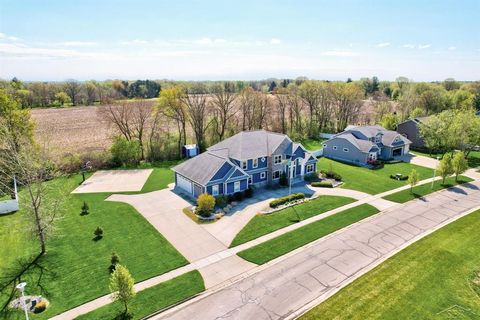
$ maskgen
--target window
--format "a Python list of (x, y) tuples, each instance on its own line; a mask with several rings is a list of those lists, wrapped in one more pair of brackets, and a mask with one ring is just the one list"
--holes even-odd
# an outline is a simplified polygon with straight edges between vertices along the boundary
[(347, 148), (343, 148), (344, 153), (345, 152), (349, 152), (349, 149)]
[(314, 165), (312, 164), (308, 164), (306, 168), (306, 173), (310, 173), (314, 171)]
[(280, 164), (282, 161), (282, 155), (275, 155), (274, 158), (274, 164)]
[(327, 148), (327, 144), (323, 144), (323, 148)]
[(253, 166), (253, 168), (257, 168), (258, 166), (258, 159), (256, 158), (252, 160), (253, 162), (252, 168)]
[(265, 179), (266, 177), (266, 172), (261, 172), (260, 175), (260, 179)]
[(215, 196), (219, 194), (219, 185), (213, 185), (212, 188), (212, 195)]
[(234, 192), (239, 192), (240, 190), (240, 181), (236, 181), (238, 182), (234, 182)]
[(261, 160), (263, 162), (265, 162), (266, 158), (264, 157), (262, 157)]
[(248, 179), (248, 184), (252, 184), (253, 182), (252, 176), (250, 175)]
[(337, 146), (333, 146), (333, 150), (337, 150)]
[(242, 169), (246, 170), (247, 168), (247, 161), (241, 161), (241, 165)]
[(281, 174), (281, 171), (274, 171), (273, 173), (273, 177), (274, 181), (275, 179), (279, 179)]

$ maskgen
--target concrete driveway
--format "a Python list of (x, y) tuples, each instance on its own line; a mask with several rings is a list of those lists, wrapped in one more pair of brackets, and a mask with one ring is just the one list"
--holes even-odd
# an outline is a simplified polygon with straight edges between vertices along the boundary
[(226, 246), (209, 233), (198, 224), (193, 221), (182, 212), (183, 209), (191, 205), (190, 203), (169, 189), (165, 189), (148, 193), (133, 195), (126, 195), (116, 194), (109, 197), (106, 201), (113, 201), (124, 202), (130, 204), (141, 214), (189, 261), (192, 262), (226, 249)]
[(476, 208), (480, 208), (480, 196), (479, 181), (435, 193), (422, 199), (409, 202), (361, 221), (273, 261), (262, 270), (214, 293), (193, 300), (152, 318), (157, 319), (276, 319), (292, 318), (297, 314), (321, 302), (355, 279), (371, 269), (402, 248)]
[(151, 169), (137, 169), (133, 170), (103, 170), (97, 171), (71, 193), (85, 193), (114, 192), (119, 192), (140, 191), (143, 187), (149, 176), (153, 170)]
[(409, 163), (430, 168), (435, 170), (438, 165), (439, 161), (433, 158), (417, 155), (412, 154), (408, 154), (403, 156), (402, 160)]

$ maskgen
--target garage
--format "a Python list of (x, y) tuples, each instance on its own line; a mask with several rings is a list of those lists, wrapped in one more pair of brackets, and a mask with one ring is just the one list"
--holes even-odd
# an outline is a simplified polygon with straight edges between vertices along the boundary
[(403, 152), (403, 148), (395, 148), (397, 149), (393, 149), (392, 154), (393, 157), (397, 157), (402, 155), (403, 154), (402, 150)]
[(192, 194), (192, 182), (184, 177), (178, 174), (176, 174), (176, 187), (190, 194)]

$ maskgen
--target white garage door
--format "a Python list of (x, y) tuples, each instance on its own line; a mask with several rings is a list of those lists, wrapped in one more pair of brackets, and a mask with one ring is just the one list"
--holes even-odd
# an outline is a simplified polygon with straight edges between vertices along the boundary
[(177, 187), (189, 193), (190, 194), (192, 194), (192, 185), (191, 181), (187, 179), (180, 175), (177, 175)]

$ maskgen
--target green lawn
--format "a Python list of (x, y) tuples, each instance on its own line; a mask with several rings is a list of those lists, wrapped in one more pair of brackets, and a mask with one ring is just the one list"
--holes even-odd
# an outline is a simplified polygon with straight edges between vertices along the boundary
[(445, 184), (442, 184), (442, 180), (438, 180), (434, 182), (433, 187), (431, 183), (426, 184), (417, 186), (413, 188), (413, 194), (410, 189), (411, 188), (383, 197), (384, 199), (400, 203), (403, 203), (414, 199), (419, 198), (434, 192), (447, 188), (452, 187), (456, 185), (473, 181), (474, 180), (464, 176), (459, 176), (456, 182), (454, 177), (450, 177), (445, 180)]
[(236, 236), (232, 242), (231, 247), (244, 243), (287, 226), (298, 222), (297, 214), (303, 220), (350, 203), (355, 201), (354, 199), (345, 197), (333, 196), (321, 196), (313, 200), (265, 215), (261, 214), (255, 216)]
[[(115, 251), (120, 257), (121, 263), (127, 266), (137, 282), (158, 275), (187, 264), (187, 260), (152, 226), (128, 204), (104, 201), (108, 194), (81, 194), (73, 195), (69, 193), (82, 181), (80, 175), (67, 178), (58, 178), (48, 183), (54, 195), (63, 200), (61, 207), (63, 218), (57, 222), (56, 236), (51, 238), (47, 245), (48, 253), (39, 261), (44, 270), (38, 286), (39, 270), (31, 271), (21, 279), (28, 282), (27, 294), (41, 294), (50, 300), (51, 306), (43, 313), (31, 318), (46, 318), (108, 293), (110, 255)], [(5, 276), (15, 267), (17, 258), (26, 258), (38, 252), (37, 243), (26, 237), (24, 232), (26, 223), (24, 210), (0, 218), (0, 275)], [(104, 238), (98, 241), (93, 241), (93, 231), (98, 225), (104, 229)], [(80, 216), (80, 209), (84, 200), (90, 206), (90, 215)], [(25, 196), (24, 191), (20, 191), (21, 204)], [(5, 295), (0, 295), (0, 303), (5, 300)]]
[[(129, 306), (129, 312), (133, 319), (140, 319), (166, 307), (184, 300), (193, 296), (205, 290), (203, 279), (198, 271), (196, 270), (179, 276), (165, 282), (139, 292), (133, 299)], [(114, 302), (81, 316), (76, 318), (77, 320), (118, 319), (117, 316), (123, 314), (124, 309), (122, 303)]]
[[(480, 151), (471, 151), (468, 156), (467, 159), (470, 168), (479, 168), (480, 166)], [(434, 153), (430, 154), (427, 152), (414, 151), (410, 151), (411, 153), (419, 155), (428, 157), (435, 158), (439, 157), (440, 159), (444, 156), (443, 155), (442, 153)]]
[(400, 181), (390, 178), (390, 175), (400, 173), (408, 176), (413, 168), (420, 174), (420, 180), (422, 180), (433, 177), (433, 169), (428, 168), (406, 163), (385, 164), (384, 168), (374, 170), (342, 163), (340, 162), (325, 158), (321, 158), (318, 162), (317, 170), (329, 170), (330, 164), (332, 164), (333, 171), (341, 175), (344, 183), (341, 187), (344, 188), (352, 189), (372, 194), (377, 194), (403, 186), (408, 182), (404, 181)]
[(473, 284), (474, 273), (480, 271), (480, 251), (478, 245), (480, 241), (480, 210), (448, 225), (405, 249), (349, 285), (302, 317), (301, 320), (320, 319), (346, 319), (350, 320), (377, 319), (388, 320), (407, 319), (480, 319), (480, 283)]
[(245, 250), (238, 253), (239, 256), (248, 261), (258, 264), (263, 264), (287, 253), (318, 239), (349, 225), (379, 212), (375, 207), (367, 204), (363, 204), (356, 207), (348, 209), (333, 215), (307, 225)]
[(302, 139), (300, 142), (307, 150), (312, 151), (313, 151), (324, 148), (323, 147), (323, 142), (327, 140), (328, 139)]

